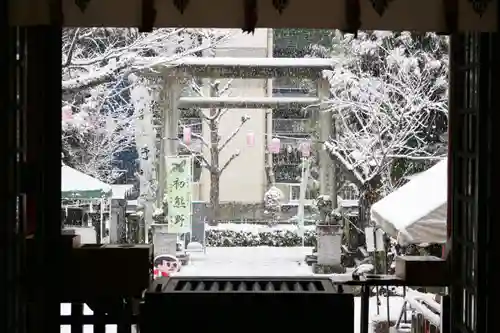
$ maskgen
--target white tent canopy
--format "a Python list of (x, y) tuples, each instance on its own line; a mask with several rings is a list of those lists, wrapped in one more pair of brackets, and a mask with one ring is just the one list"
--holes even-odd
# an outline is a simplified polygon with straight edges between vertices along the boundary
[(373, 205), (371, 211), (372, 218), (386, 233), (395, 238), (402, 244), (437, 243), (446, 243), (447, 199), (447, 159), (445, 159), (428, 170), (417, 175), (406, 184)]
[(111, 186), (95, 178), (81, 172), (68, 166), (63, 164), (61, 171), (61, 194), (62, 198), (81, 199), (93, 199), (102, 198), (110, 195), (112, 190)]

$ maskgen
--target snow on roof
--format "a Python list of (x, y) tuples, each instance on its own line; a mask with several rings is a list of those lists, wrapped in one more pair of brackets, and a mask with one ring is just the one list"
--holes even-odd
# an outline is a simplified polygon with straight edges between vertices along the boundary
[(371, 209), (372, 219), (387, 233), (393, 237), (398, 239), (401, 243), (446, 243), (447, 192), (447, 159), (444, 159), (428, 170), (419, 174), (403, 186), (390, 194), (373, 205)]
[(186, 57), (172, 62), (170, 63), (174, 66), (205, 67), (242, 67), (253, 68), (257, 67), (278, 68), (298, 68), (322, 70), (326, 70), (331, 69), (334, 64), (333, 59), (317, 58), (255, 58), (233, 57)]
[(84, 198), (101, 196), (111, 192), (111, 186), (95, 178), (63, 164), (61, 171), (61, 192), (63, 197), (70, 198)]
[(115, 185), (111, 185), (112, 193), (112, 198), (115, 199), (125, 199), (127, 192), (131, 190), (133, 187), (133, 185), (131, 184), (113, 184)]
[(414, 174), (413, 174), (403, 177), (403, 178), (407, 180), (411, 180), (413, 179), (422, 173), (423, 172), (419, 172)]

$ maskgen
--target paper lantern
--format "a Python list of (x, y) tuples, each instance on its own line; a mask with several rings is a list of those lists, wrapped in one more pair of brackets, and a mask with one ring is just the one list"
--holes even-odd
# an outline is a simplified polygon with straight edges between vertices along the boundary
[(280, 151), (281, 146), (280, 139), (278, 138), (273, 138), (269, 146), (269, 151), (274, 154), (278, 154)]
[(72, 110), (71, 106), (67, 105), (66, 105), (62, 107), (62, 120), (64, 121), (68, 121), (72, 119), (73, 117)]
[(246, 138), (246, 142), (248, 147), (253, 147), (255, 143), (255, 134), (252, 132), (248, 132)]
[(191, 142), (191, 133), (192, 135), (191, 128), (189, 127), (184, 127), (183, 130), (183, 142), (187, 145), (189, 145)]
[(311, 150), (311, 146), (310, 142), (306, 141), (304, 142), (302, 142), (300, 146), (300, 150), (302, 154), (303, 157), (309, 157), (310, 155)]

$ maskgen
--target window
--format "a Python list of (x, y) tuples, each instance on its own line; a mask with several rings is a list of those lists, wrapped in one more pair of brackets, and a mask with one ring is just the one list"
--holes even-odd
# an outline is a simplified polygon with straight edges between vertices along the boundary
[(284, 143), (284, 149), (281, 149), (280, 154), (273, 154), (273, 171), (275, 175), (276, 182), (281, 183), (296, 183), (300, 182), (301, 172), (300, 168), (301, 158), (301, 154), (297, 147), (295, 143), (290, 143), (288, 144)]
[[(298, 202), (300, 199), (300, 184), (290, 184), (290, 188), (289, 201), (292, 203)], [(305, 198), (308, 202), (309, 204), (311, 200), (313, 200), (313, 193), (310, 189), (306, 189)]]

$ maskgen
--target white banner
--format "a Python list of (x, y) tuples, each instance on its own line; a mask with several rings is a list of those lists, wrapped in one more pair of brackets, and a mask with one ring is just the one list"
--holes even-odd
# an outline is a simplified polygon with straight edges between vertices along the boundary
[(193, 160), (192, 156), (175, 156), (171, 157), (166, 157), (166, 166), (167, 170), (166, 189), (168, 201), (168, 233), (185, 233), (191, 231), (192, 197), (192, 172)]

